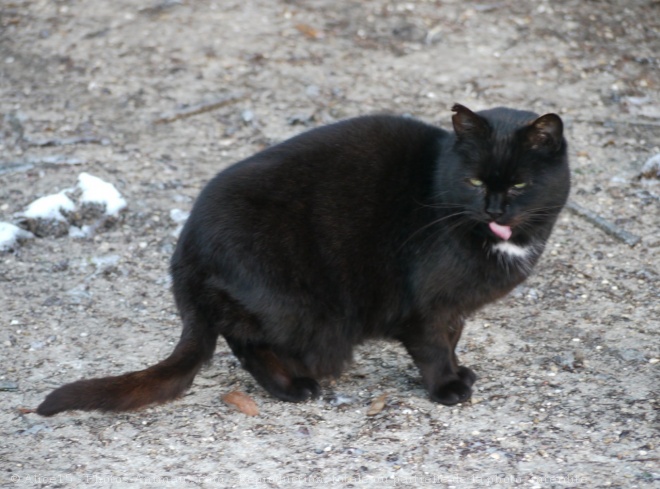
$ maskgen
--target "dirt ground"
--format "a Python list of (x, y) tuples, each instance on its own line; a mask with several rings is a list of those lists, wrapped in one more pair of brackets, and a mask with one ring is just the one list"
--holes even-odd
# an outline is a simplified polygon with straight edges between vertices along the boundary
[[(138, 1), (0, 0), (0, 221), (12, 222), (35, 199), (73, 186), (82, 171), (114, 184), (129, 204), (121, 218), (99, 227), (90, 238), (75, 238), (42, 225), (32, 229), (41, 235), (0, 256), (0, 487), (276, 487), (635, 488), (660, 487), (659, 423), (660, 181), (639, 178), (643, 162), (660, 152), (660, 4), (657, 0), (465, 1), (232, 0)], [(205, 182), (220, 169), (260, 149), (306, 129), (346, 117), (383, 111), (409, 115), (448, 127), (454, 101), (476, 110), (502, 105), (560, 114), (565, 121), (573, 173), (572, 201), (618, 229), (641, 238), (633, 247), (575, 212), (564, 212), (535, 275), (508, 297), (471, 318), (460, 346), (463, 361), (480, 375), (472, 402), (452, 408), (430, 403), (411, 360), (397, 344), (371, 343), (359, 348), (354, 365), (339, 380), (323, 382), (323, 397), (297, 406), (272, 399), (240, 367), (224, 343), (182, 400), (130, 414), (67, 413), (46, 419), (30, 413), (51, 389), (78, 378), (121, 373), (150, 365), (169, 354), (180, 332), (166, 271), (180, 221)], [(251, 418), (222, 402), (221, 396), (236, 389), (247, 393), (257, 403), (260, 414)], [(378, 414), (366, 416), (372, 402), (384, 394), (385, 406)]]

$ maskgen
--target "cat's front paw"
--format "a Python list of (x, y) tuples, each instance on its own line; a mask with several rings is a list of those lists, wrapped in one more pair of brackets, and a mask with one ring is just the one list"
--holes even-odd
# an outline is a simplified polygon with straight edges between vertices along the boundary
[[(466, 368), (465, 377), (465, 381), (462, 377), (458, 379), (450, 381), (436, 388), (429, 394), (432, 401), (437, 402), (441, 404), (450, 406), (469, 400), (472, 393), (471, 384), (475, 381), (476, 377), (472, 371)], [(467, 375), (468, 371), (472, 376)], [(459, 376), (462, 374), (459, 371)]]
[(475, 383), (478, 378), (474, 371), (467, 367), (461, 366), (457, 369), (457, 374), (462, 381), (466, 384), (471, 387)]

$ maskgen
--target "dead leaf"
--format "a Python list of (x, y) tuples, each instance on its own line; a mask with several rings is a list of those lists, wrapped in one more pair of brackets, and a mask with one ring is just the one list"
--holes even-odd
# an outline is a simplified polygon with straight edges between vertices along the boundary
[(367, 412), (367, 416), (373, 416), (379, 413), (385, 408), (386, 401), (388, 394), (386, 393), (373, 400)]
[(482, 402), (484, 400), (482, 399), (474, 396), (470, 398), (470, 403), (473, 405), (475, 405)]
[(257, 416), (259, 413), (258, 407), (252, 398), (246, 394), (240, 391), (233, 391), (224, 395), (222, 399), (225, 403), (236, 408), (241, 412), (249, 416)]
[(309, 25), (305, 24), (298, 24), (294, 27), (305, 36), (310, 39), (319, 39), (323, 37), (323, 35), (320, 31)]

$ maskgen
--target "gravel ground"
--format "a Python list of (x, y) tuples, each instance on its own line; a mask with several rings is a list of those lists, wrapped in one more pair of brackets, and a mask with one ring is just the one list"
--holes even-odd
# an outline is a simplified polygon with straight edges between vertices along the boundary
[[(35, 199), (73, 186), (84, 171), (115, 185), (129, 205), (120, 218), (105, 221), (88, 237), (69, 237), (66, 224), (26, 223), (39, 236), (0, 256), (0, 350), (0, 487), (368, 487), (543, 488), (660, 487), (658, 419), (660, 183), (652, 171), (640, 179), (643, 163), (660, 152), (660, 5), (657, 0), (574, 0), (519, 2), (339, 0), (137, 1), (2, 0), (0, 11), (0, 221), (11, 221)], [(566, 211), (534, 276), (508, 297), (471, 318), (460, 346), (463, 361), (480, 375), (472, 402), (452, 408), (430, 403), (409, 357), (394, 343), (371, 343), (358, 349), (354, 365), (339, 380), (323, 382), (323, 398), (297, 405), (272, 400), (240, 367), (223, 342), (187, 394), (176, 402), (127, 414), (67, 413), (47, 419), (30, 412), (52, 388), (79, 378), (119, 373), (151, 365), (169, 354), (181, 330), (169, 289), (167, 267), (182, 217), (205, 182), (220, 169), (260, 149), (306, 129), (346, 117), (382, 111), (407, 114), (447, 127), (454, 101), (478, 110), (500, 105), (560, 114), (565, 120), (574, 176), (572, 202), (596, 215), (597, 221)], [(243, 390), (256, 402), (260, 414), (250, 417), (221, 401), (223, 394)], [(599, 219), (638, 238), (633, 245), (597, 226)], [(75, 225), (97, 223), (98, 213), (82, 211), (67, 217)], [(378, 398), (385, 401), (379, 413), (366, 414)]]

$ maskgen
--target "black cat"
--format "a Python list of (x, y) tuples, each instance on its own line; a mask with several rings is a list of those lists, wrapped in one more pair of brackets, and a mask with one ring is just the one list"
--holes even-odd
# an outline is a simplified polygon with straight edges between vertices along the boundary
[(122, 411), (174, 399), (189, 387), (203, 363), (211, 358), (220, 334), (245, 367), (270, 394), (285, 401), (302, 401), (320, 394), (319, 377), (337, 376), (351, 359), (353, 347), (371, 337), (401, 340), (420, 370), (422, 379), (433, 401), (448, 405), (468, 400), (476, 375), (459, 364), (455, 351), (466, 317), (484, 305), (505, 295), (527, 277), (542, 252), (571, 186), (561, 117), (502, 108), (475, 113), (460, 105), (453, 106), (453, 133), (405, 117), (366, 116), (311, 130), (234, 165), (217, 175), (202, 191), (183, 230), (171, 263), (174, 294), (184, 329), (174, 352), (165, 360), (144, 370), (119, 376), (77, 381), (51, 392), (36, 411), (45, 417), (68, 409)]

